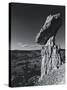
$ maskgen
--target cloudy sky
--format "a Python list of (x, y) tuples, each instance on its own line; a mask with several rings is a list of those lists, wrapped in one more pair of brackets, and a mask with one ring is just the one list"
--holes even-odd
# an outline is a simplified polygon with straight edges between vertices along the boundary
[(11, 47), (12, 51), (13, 49), (24, 50), (22, 49), (26, 50), (29, 49), (27, 50), (32, 49), (40, 49), (41, 47), (41, 46), (36, 44), (35, 42), (35, 38), (38, 32), (39, 32), (45, 21), (47, 16), (51, 14), (54, 14), (60, 12), (62, 15), (63, 20), (63, 24), (59, 30), (56, 36), (56, 43), (62, 47), (60, 48), (65, 48), (65, 18), (64, 20), (65, 16), (65, 12), (64, 8), (65, 10), (64, 6), (56, 6), (42, 5), (26, 4), (15, 3), (11, 3), (10, 5), (11, 13), (10, 12), (11, 20), (11, 32), (10, 30), (11, 34), (11, 41), (10, 39), (11, 43)]

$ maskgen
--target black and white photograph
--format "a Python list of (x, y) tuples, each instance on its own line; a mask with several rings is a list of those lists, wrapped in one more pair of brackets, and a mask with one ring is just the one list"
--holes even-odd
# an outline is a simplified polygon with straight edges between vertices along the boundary
[(17, 3), (9, 3), (9, 86), (12, 87), (19, 87), (38, 86), (55, 85), (61, 85), (65, 84), (65, 6), (61, 5), (57, 5), (41, 4)]

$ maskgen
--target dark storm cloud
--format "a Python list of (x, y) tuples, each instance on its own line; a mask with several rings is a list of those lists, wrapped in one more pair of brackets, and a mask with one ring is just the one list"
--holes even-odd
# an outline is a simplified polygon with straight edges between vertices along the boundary
[[(60, 12), (62, 15), (63, 21), (63, 25), (61, 29), (56, 38), (57, 38), (56, 41), (58, 44), (59, 42), (60, 41), (60, 43), (63, 42), (62, 45), (63, 43), (62, 47), (64, 48), (65, 41), (64, 40), (65, 32), (64, 28), (65, 16), (65, 7), (63, 6), (57, 6), (41, 5), (27, 4), (13, 3), (9, 4), (11, 5), (11, 49), (18, 49), (18, 48), (22, 49), (23, 48), (19, 46), (18, 43), (22, 43), (23, 45), (26, 44), (36, 44), (34, 43), (35, 39), (35, 38), (37, 34), (40, 30), (45, 21), (46, 17), (50, 14), (54, 14)], [(61, 39), (63, 40), (61, 42), (60, 38)], [(59, 41), (58, 40), (59, 37)]]

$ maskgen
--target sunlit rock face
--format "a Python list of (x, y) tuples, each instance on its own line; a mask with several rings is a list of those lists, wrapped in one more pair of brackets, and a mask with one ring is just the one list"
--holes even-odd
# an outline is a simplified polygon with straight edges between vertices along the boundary
[(46, 74), (47, 75), (54, 70), (59, 68), (61, 64), (60, 54), (58, 52), (59, 49), (58, 46), (53, 43), (53, 41), (54, 37), (51, 37), (44, 46), (42, 46), (41, 54), (42, 58), (41, 67), (41, 77), (39, 79), (40, 82)]
[(57, 32), (62, 24), (62, 18), (60, 13), (58, 13), (54, 15), (50, 15), (47, 17), (45, 22), (39, 33), (37, 34), (35, 42), (36, 42), (41, 45), (45, 45), (50, 37), (55, 36)]
[(60, 54), (58, 53), (59, 49), (57, 45), (55, 43), (55, 37), (57, 33), (57, 32), (61, 26), (62, 24), (61, 14), (60, 13), (56, 13), (58, 14), (50, 15), (48, 16), (43, 26), (38, 34), (37, 33), (36, 40), (35, 41), (42, 46), (41, 55), (42, 59), (41, 66), (41, 77), (39, 79), (40, 82), (43, 78), (43, 76), (50, 74), (48, 73), (51, 72), (56, 69), (60, 67), (61, 63)]
[(39, 79), (39, 82), (41, 82), (46, 75), (46, 78), (49, 74), (53, 72), (58, 70), (62, 64), (61, 57), (60, 58), (59, 48), (55, 43), (55, 37), (57, 33), (57, 32), (61, 26), (62, 24), (62, 19), (60, 18), (62, 18), (60, 13), (58, 13), (54, 15), (49, 15), (46, 20), (43, 26), (38, 34), (37, 33), (36, 40), (35, 41), (42, 46), (41, 55), (42, 60), (41, 63), (41, 75)]

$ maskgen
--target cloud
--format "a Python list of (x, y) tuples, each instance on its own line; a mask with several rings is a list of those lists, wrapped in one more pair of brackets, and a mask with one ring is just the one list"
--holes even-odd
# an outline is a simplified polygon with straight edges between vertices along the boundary
[(30, 43), (32, 44), (24, 44), (20, 42), (18, 43), (18, 47), (20, 47), (22, 49), (28, 49), (26, 50), (35, 49), (36, 50), (37, 49), (41, 49), (41, 45)]
[(29, 44), (24, 44), (20, 42), (19, 41), (18, 46), (23, 47), (27, 47), (28, 45)]

